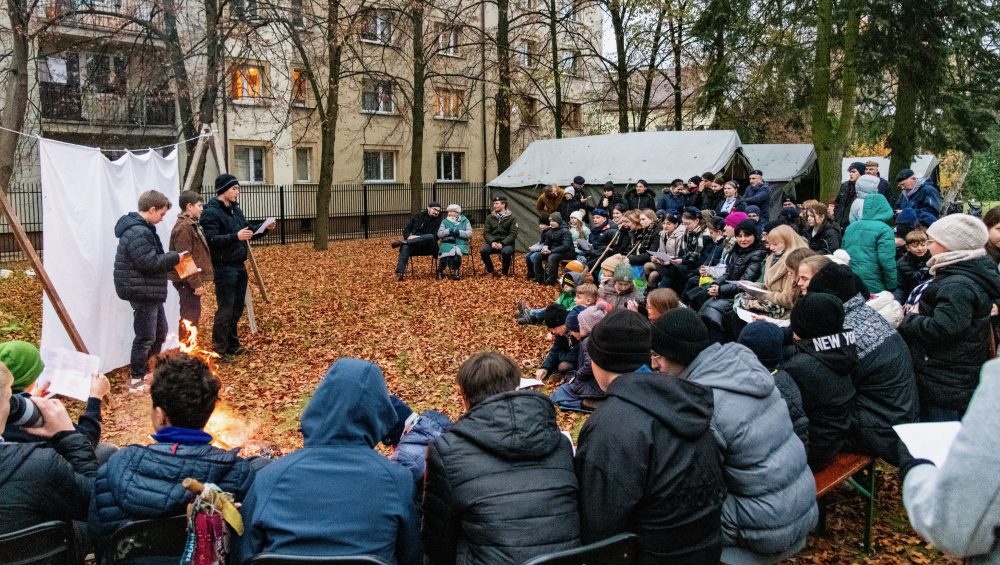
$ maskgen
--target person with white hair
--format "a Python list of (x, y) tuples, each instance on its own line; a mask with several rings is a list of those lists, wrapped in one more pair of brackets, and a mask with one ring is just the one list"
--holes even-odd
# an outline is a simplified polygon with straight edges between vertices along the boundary
[(437, 279), (444, 279), (444, 269), (448, 269), (453, 280), (460, 280), (461, 257), (469, 252), (469, 241), (472, 236), (471, 222), (462, 214), (462, 208), (457, 204), (450, 204), (447, 208), (447, 217), (443, 219), (437, 233), (439, 241), (438, 250), (438, 256)]

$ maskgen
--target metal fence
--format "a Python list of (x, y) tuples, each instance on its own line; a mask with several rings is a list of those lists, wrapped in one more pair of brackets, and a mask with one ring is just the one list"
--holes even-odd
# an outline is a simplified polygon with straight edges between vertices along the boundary
[[(333, 185), (331, 192), (328, 239), (354, 239), (400, 234), (410, 218), (410, 185), (405, 183)], [(241, 185), (240, 205), (249, 221), (258, 221), (272, 216), (278, 220), (278, 227), (264, 237), (254, 241), (253, 245), (269, 245), (313, 241), (316, 218), (316, 184), (269, 185), (261, 184)], [(488, 191), (482, 183), (427, 183), (421, 186), (421, 202), (439, 201), (445, 206), (452, 203), (459, 204), (474, 226), (481, 226), (489, 211)], [(17, 214), (36, 249), (42, 250), (42, 201), (40, 184), (12, 185), (8, 195)], [(25, 260), (5, 219), (0, 215), (0, 263)], [(213, 186), (203, 186), (201, 191), (206, 200), (215, 197)]]

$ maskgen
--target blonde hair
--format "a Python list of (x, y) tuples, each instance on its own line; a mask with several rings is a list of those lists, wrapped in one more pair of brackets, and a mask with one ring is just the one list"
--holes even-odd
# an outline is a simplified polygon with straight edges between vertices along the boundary
[(649, 220), (655, 224), (657, 221), (656, 213), (652, 210), (648, 209), (643, 209), (639, 215)]
[(596, 301), (598, 294), (598, 289), (596, 285), (588, 283), (586, 283), (578, 286), (575, 291), (575, 296), (589, 298)]
[(823, 219), (827, 218), (828, 212), (827, 205), (815, 200), (808, 200), (802, 204), (802, 209), (807, 212), (812, 212), (816, 216)]
[(925, 232), (920, 230), (911, 230), (905, 238), (906, 245), (917, 243), (923, 243), (929, 240)]
[(799, 264), (799, 268), (805, 266), (812, 270), (814, 274), (818, 272), (828, 265), (833, 262), (830, 258), (824, 255), (813, 255), (802, 260)]
[(662, 314), (679, 307), (680, 303), (679, 297), (672, 289), (664, 288), (658, 288), (649, 293), (646, 300), (647, 308), (653, 308)]
[(640, 210), (630, 210), (624, 213), (624, 220), (628, 222), (634, 226), (639, 226)]
[(781, 225), (767, 233), (767, 238), (769, 243), (773, 243), (777, 239), (781, 240), (784, 244), (786, 257), (788, 252), (801, 248), (806, 247), (806, 244), (800, 236), (788, 225)]

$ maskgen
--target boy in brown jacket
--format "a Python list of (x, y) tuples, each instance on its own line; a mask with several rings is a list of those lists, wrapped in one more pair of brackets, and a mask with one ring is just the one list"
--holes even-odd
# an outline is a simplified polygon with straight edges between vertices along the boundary
[(182, 191), (179, 196), (179, 205), (182, 211), (179, 215), (171, 233), (169, 248), (173, 251), (189, 253), (199, 271), (182, 280), (174, 270), (167, 274), (178, 292), (180, 299), (180, 315), (181, 321), (178, 328), (178, 334), (181, 341), (187, 339), (188, 333), (182, 320), (188, 320), (197, 330), (201, 314), (201, 297), (204, 293), (205, 281), (213, 280), (211, 256), (203, 230), (199, 222), (203, 207), (203, 198), (195, 191)]

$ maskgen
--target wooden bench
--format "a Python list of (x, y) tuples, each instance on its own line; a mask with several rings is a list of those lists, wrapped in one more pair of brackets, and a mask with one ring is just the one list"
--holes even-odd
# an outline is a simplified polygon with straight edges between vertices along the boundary
[[(824, 496), (832, 491), (839, 485), (845, 482), (865, 498), (865, 526), (862, 545), (865, 553), (870, 553), (873, 522), (874, 516), (875, 476), (875, 459), (867, 455), (852, 453), (840, 453), (831, 464), (814, 474), (819, 502), (820, 518), (819, 529), (820, 535), (825, 533), (826, 506), (823, 500)], [(866, 474), (863, 486), (854, 480), (853, 476), (863, 470)]]

